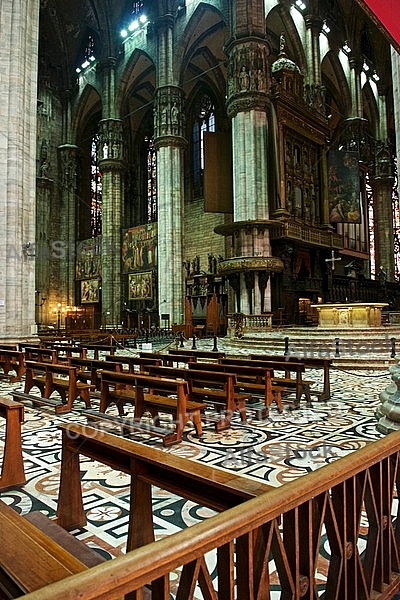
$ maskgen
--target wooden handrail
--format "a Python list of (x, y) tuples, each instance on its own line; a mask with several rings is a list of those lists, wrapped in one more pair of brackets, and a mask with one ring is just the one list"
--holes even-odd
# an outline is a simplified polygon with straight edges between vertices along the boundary
[[(168, 573), (182, 566), (187, 578), (192, 571), (197, 573), (205, 568), (204, 556), (208, 552), (219, 548), (217, 556), (222, 556), (218, 577), (226, 578), (219, 581), (219, 589), (224, 589), (223, 598), (253, 600), (260, 585), (270, 586), (263, 564), (271, 553), (276, 562), (281, 558), (278, 568), (281, 583), (295, 600), (306, 597), (305, 586), (314, 587), (316, 583), (306, 579), (316, 573), (315, 557), (318, 553), (323, 525), (332, 537), (331, 549), (336, 567), (328, 575), (326, 586), (330, 588), (329, 597), (336, 597), (342, 600), (390, 598), (400, 586), (399, 537), (394, 530), (391, 511), (399, 464), (400, 432), (394, 432), (379, 440), (368, 444), (363, 448), (317, 470), (182, 531), (116, 558), (106, 563), (25, 596), (26, 600), (84, 600), (111, 600), (157, 580), (152, 596), (153, 600), (167, 597), (163, 593), (169, 590)], [(367, 546), (365, 564), (356, 544), (359, 534), (358, 527), (364, 500), (373, 510), (371, 521), (371, 544)], [(236, 557), (236, 591), (228, 592), (224, 584), (234, 589), (232, 578), (234, 557)], [(212, 597), (221, 598), (216, 590)], [(232, 544), (236, 539), (236, 554)], [(277, 535), (282, 541), (276, 544)]]

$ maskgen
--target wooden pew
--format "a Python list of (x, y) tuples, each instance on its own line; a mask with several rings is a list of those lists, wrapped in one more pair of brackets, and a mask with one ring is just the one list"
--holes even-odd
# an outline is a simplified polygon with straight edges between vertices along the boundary
[(181, 349), (172, 349), (168, 350), (169, 354), (190, 356), (202, 359), (211, 360), (215, 359), (216, 361), (220, 359), (225, 358), (225, 352), (215, 351), (209, 350), (211, 351), (205, 350), (197, 350)]
[(45, 348), (37, 346), (26, 346), (24, 349), (25, 361), (48, 362), (56, 364), (58, 359), (58, 351), (53, 348)]
[(26, 481), (23, 462), (21, 436), (21, 424), (24, 419), (24, 405), (9, 398), (0, 397), (0, 417), (5, 418), (6, 426), (2, 468), (0, 479), (0, 489), (4, 489), (13, 486), (25, 485)]
[[(26, 361), (26, 372), (24, 393), (28, 394), (33, 387), (38, 387), (43, 398), (36, 398), (32, 394), (31, 399), (32, 403), (43, 404), (43, 400), (47, 400), (47, 405), (53, 405), (57, 414), (68, 412), (73, 409), (73, 404), (76, 398), (81, 397), (87, 408), (91, 408), (90, 397), (90, 391), (94, 389), (94, 385), (81, 382), (77, 377), (77, 368), (67, 365), (35, 362), (33, 361)], [(60, 394), (62, 401), (61, 403), (49, 398), (55, 390)]]
[(327, 401), (331, 398), (330, 383), (330, 370), (334, 360), (326, 357), (313, 357), (303, 356), (299, 357), (293, 354), (287, 355), (275, 355), (255, 354), (251, 354), (250, 358), (254, 360), (280, 361), (301, 362), (307, 367), (315, 369), (323, 369), (323, 390), (319, 397), (320, 401)]
[(276, 402), (279, 412), (283, 411), (281, 397), (282, 388), (272, 385), (273, 367), (250, 367), (246, 365), (234, 364), (230, 364), (195, 362), (188, 365), (189, 370), (195, 370), (219, 371), (235, 373), (237, 378), (236, 384), (238, 389), (243, 392), (263, 398), (264, 404), (263, 410), (258, 409), (251, 405), (251, 408), (255, 409), (259, 419), (266, 418), (269, 413), (269, 408), (273, 401)]
[(91, 345), (86, 344), (86, 346), (87, 350), (93, 352), (93, 358), (96, 360), (100, 359), (99, 358), (99, 353), (102, 352), (106, 353), (109, 355), (114, 356), (117, 349), (117, 345), (95, 344), (89, 344)]
[[(295, 391), (295, 406), (299, 405), (302, 396), (304, 395), (308, 404), (311, 404), (311, 397), (310, 386), (314, 384), (314, 381), (302, 379), (305, 372), (305, 367), (303, 363), (286, 361), (281, 362), (277, 361), (267, 361), (238, 358), (226, 358), (220, 360), (221, 364), (241, 364), (246, 366), (274, 367), (274, 376), (272, 378), (272, 384), (284, 388), (286, 392)], [(284, 377), (277, 377), (275, 371), (284, 371)], [(295, 374), (295, 377), (291, 378), (291, 373)]]
[(207, 416), (206, 420), (215, 422), (216, 431), (221, 431), (230, 427), (231, 423), (231, 419), (235, 410), (238, 409), (242, 421), (246, 421), (246, 401), (250, 399), (251, 395), (235, 391), (237, 385), (236, 374), (218, 371), (194, 370), (182, 368), (162, 366), (160, 367), (149, 367), (149, 374), (161, 377), (172, 377), (185, 379), (189, 384), (189, 396), (192, 401), (204, 401), (217, 406), (222, 407), (221, 416), (214, 418)]
[(57, 523), (67, 529), (83, 527), (86, 523), (80, 476), (80, 455), (96, 460), (131, 476), (131, 495), (132, 501), (129, 515), (128, 536), (126, 551), (133, 550), (154, 540), (151, 485), (153, 485), (216, 511), (223, 511), (274, 488), (267, 484), (241, 476), (235, 473), (184, 458), (170, 453), (85, 426), (74, 424), (60, 425), (62, 433), (62, 452), (61, 473), (57, 514)]
[(122, 369), (122, 365), (116, 362), (97, 360), (93, 358), (77, 358), (73, 357), (68, 359), (68, 364), (73, 367), (76, 367), (77, 371), (77, 380), (86, 383), (90, 383), (93, 387), (94, 390), (100, 391), (101, 387), (101, 380), (99, 371), (102, 369), (113, 370), (117, 371)]
[(40, 513), (31, 513), (23, 516), (0, 500), (0, 593), (2, 598), (16, 598), (40, 589), (51, 583), (62, 580), (73, 574), (80, 573), (106, 560), (98, 553)]
[(51, 347), (57, 351), (57, 362), (61, 362), (68, 363), (68, 359), (73, 358), (83, 358), (83, 359), (87, 357), (87, 348), (82, 346), (73, 346), (66, 344), (60, 344), (58, 345), (56, 344)]
[(8, 376), (10, 371), (14, 371), (15, 375), (10, 377), (11, 382), (21, 381), (22, 378), (25, 372), (25, 362), (24, 352), (15, 350), (0, 349), (0, 367), (3, 369), (4, 375)]
[(110, 403), (115, 403), (121, 417), (123, 413), (122, 408), (124, 403), (132, 403), (135, 407), (134, 417), (139, 421), (146, 412), (151, 412), (155, 426), (159, 425), (159, 412), (165, 412), (173, 415), (175, 420), (175, 444), (181, 441), (183, 431), (188, 421), (192, 421), (198, 436), (202, 436), (201, 412), (208, 408), (205, 403), (192, 401), (189, 397), (189, 389), (186, 381), (156, 377), (144, 374), (114, 372), (103, 370), (101, 374), (101, 388), (100, 411), (105, 413)]
[(106, 355), (105, 358), (106, 362), (112, 362), (121, 364), (121, 368), (122, 367), (126, 366), (129, 373), (133, 373), (137, 371), (144, 373), (148, 372), (148, 366), (161, 365), (162, 363), (161, 359), (156, 356), (152, 358), (148, 358), (137, 356), (130, 355), (124, 356)]
[(140, 352), (139, 355), (140, 357), (148, 360), (150, 359), (154, 359), (158, 360), (160, 365), (165, 366), (174, 366), (178, 367), (182, 364), (188, 364), (189, 362), (193, 362), (197, 360), (196, 357), (181, 354), (177, 355), (173, 354), (157, 352), (149, 353), (151, 352)]

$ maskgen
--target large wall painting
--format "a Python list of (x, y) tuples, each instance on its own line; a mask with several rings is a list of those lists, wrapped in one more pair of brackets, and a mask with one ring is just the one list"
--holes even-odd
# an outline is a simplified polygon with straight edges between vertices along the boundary
[(122, 257), (123, 273), (129, 273), (135, 271), (143, 271), (147, 269), (152, 269), (157, 267), (157, 232), (157, 223), (150, 223), (148, 224), (139, 226), (129, 229), (123, 233), (122, 248)]
[(101, 277), (101, 256), (100, 252), (101, 246), (101, 238), (98, 237), (94, 239), (92, 238), (79, 242), (76, 247), (76, 279), (81, 280)]
[(358, 153), (353, 152), (330, 150), (328, 160), (328, 179), (329, 201), (329, 219), (331, 223), (361, 223), (360, 188), (359, 166)]

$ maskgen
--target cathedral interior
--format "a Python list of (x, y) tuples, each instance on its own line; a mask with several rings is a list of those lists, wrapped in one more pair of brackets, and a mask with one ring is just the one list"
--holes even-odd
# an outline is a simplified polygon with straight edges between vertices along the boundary
[(312, 305), (330, 302), (386, 302), (390, 312), (399, 310), (399, 213), (396, 158), (396, 104), (398, 57), (383, 30), (356, 2), (346, 0), (186, 1), (41, 0), (39, 16), (36, 145), (35, 247), (23, 247), (24, 257), (35, 261), (35, 321), (39, 330), (58, 327), (70, 329), (184, 327), (188, 334), (196, 330), (225, 336), (231, 315), (271, 315), (273, 324), (314, 325), (317, 317)]

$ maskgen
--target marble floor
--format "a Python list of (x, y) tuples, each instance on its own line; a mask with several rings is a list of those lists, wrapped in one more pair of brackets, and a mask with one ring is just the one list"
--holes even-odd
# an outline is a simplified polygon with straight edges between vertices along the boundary
[[(203, 435), (197, 438), (191, 425), (186, 428), (182, 443), (163, 450), (189, 459), (203, 462), (278, 486), (308, 473), (381, 437), (376, 428), (375, 410), (379, 403), (379, 395), (392, 381), (388, 370), (351, 370), (335, 368), (331, 372), (331, 400), (325, 403), (317, 400), (308, 408), (302, 402), (299, 409), (291, 410), (292, 402), (285, 402), (283, 414), (279, 414), (274, 405), (269, 416), (264, 422), (252, 417), (244, 424), (235, 416), (229, 430), (216, 433), (213, 426), (205, 424)], [(56, 416), (50, 408), (35, 409), (26, 407), (22, 432), (24, 460), (27, 482), (25, 486), (0, 492), (1, 499), (22, 513), (40, 509), (52, 518), (56, 514), (60, 468), (61, 437), (57, 426), (64, 422), (87, 422), (80, 414), (79, 402), (71, 413)], [(81, 468), (85, 508), (87, 512), (87, 527), (74, 533), (109, 559), (125, 551), (129, 505), (129, 482), (127, 476), (90, 460), (83, 460)], [(161, 538), (210, 516), (212, 511), (158, 489), (153, 489), (153, 506), (156, 540)], [(9, 383), (8, 379), (0, 379), (0, 396), (7, 396), (12, 389), (22, 389), (23, 383)], [(162, 448), (161, 441), (139, 432), (131, 439)], [(322, 370), (309, 370), (306, 376), (315, 381), (315, 391), (322, 388)], [(4, 439), (4, 423), (0, 420), (0, 458), (2, 454)], [(234, 353), (248, 354), (248, 349), (235, 347)], [(222, 343), (219, 349), (229, 352), (229, 346)], [(203, 347), (210, 347), (210, 340), (203, 340)], [(124, 349), (121, 353), (137, 351)]]

